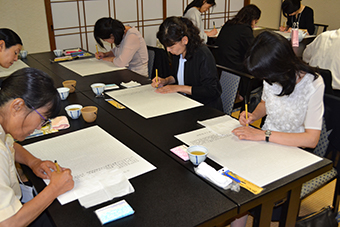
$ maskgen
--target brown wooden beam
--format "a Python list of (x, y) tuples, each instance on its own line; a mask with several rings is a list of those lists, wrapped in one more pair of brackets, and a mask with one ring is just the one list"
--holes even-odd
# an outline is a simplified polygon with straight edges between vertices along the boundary
[(46, 15), (48, 31), (49, 36), (50, 48), (51, 51), (55, 49), (56, 49), (56, 44), (54, 36), (53, 18), (52, 17), (51, 3), (50, 0), (45, 0), (45, 5)]

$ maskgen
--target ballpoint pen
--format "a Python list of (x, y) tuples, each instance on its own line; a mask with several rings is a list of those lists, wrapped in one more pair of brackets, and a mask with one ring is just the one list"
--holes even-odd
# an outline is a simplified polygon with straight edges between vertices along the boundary
[(157, 85), (158, 81), (158, 71), (159, 70), (155, 69), (156, 75), (156, 86), (158, 89), (158, 83)]
[(58, 174), (60, 172), (60, 168), (57, 162), (57, 160), (54, 161), (56, 162), (54, 162), (57, 169)]

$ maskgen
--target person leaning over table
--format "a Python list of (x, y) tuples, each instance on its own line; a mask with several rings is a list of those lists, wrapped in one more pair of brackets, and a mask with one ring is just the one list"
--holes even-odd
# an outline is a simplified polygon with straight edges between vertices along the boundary
[[(238, 138), (243, 140), (264, 141), (276, 143), (290, 146), (314, 148), (317, 144), (319, 140), (322, 124), (324, 108), (323, 103), (324, 85), (322, 77), (315, 73), (315, 69), (309, 66), (296, 56), (289, 41), (281, 35), (274, 32), (265, 31), (256, 37), (246, 56), (245, 63), (250, 73), (255, 77), (264, 80), (263, 92), (261, 101), (253, 112), (248, 114), (248, 120), (244, 111), (240, 115), (239, 121), (242, 126), (237, 128), (232, 131)], [(263, 117), (267, 116), (262, 129), (258, 129), (246, 126)], [(239, 226), (245, 226), (247, 215), (235, 220), (232, 227)]]
[(301, 4), (301, 0), (286, 0), (282, 3), (281, 7), (283, 12), (283, 14), (287, 19), (287, 20), (285, 28), (284, 26), (280, 27), (280, 31), (290, 31), (292, 27), (293, 29), (294, 27), (294, 23), (299, 29), (306, 30), (310, 35), (314, 34), (315, 29), (314, 22), (314, 14), (313, 9), (307, 6), (305, 6)]
[(200, 36), (204, 41), (204, 43), (207, 43), (209, 37), (215, 36), (217, 33), (217, 29), (215, 28), (210, 31), (205, 31), (204, 29), (204, 25), (203, 21), (202, 16), (201, 14), (207, 11), (212, 7), (216, 5), (215, 0), (194, 0), (187, 6), (183, 14), (183, 16), (190, 19), (196, 27), (198, 27), (200, 31)]
[(23, 44), (20, 38), (15, 32), (10, 29), (4, 28), (0, 28), (0, 66), (4, 68), (8, 68), (16, 61), (17, 61)]
[(100, 19), (95, 23), (94, 30), (94, 36), (97, 43), (104, 49), (103, 41), (113, 44), (116, 46), (110, 51), (106, 52), (99, 52), (95, 54), (96, 58), (111, 62), (118, 67), (127, 67), (131, 70), (143, 76), (148, 77), (148, 54), (147, 47), (145, 41), (139, 31), (135, 27), (125, 26), (119, 20), (113, 19), (109, 17), (105, 17)]
[(173, 55), (172, 71), (167, 78), (154, 78), (152, 81), (152, 87), (158, 87), (156, 92), (165, 94), (168, 93), (180, 92), (197, 101), (211, 107), (222, 110), (221, 93), (221, 86), (219, 82), (215, 61), (213, 56), (208, 48), (203, 43), (199, 35), (199, 30), (189, 19), (182, 17), (169, 17), (160, 25), (157, 37), (167, 50)]
[[(33, 221), (60, 195), (73, 188), (74, 183), (69, 169), (63, 168), (58, 172), (54, 163), (50, 161), (43, 161), (35, 157), (19, 144), (14, 142), (14, 140), (22, 141), (36, 129), (40, 129), (48, 120), (50, 117), (54, 117), (59, 113), (60, 107), (60, 98), (58, 92), (54, 87), (53, 80), (46, 74), (39, 70), (31, 68), (23, 68), (13, 73), (6, 79), (2, 82), (0, 93), (0, 226), (27, 226)], [(18, 180), (15, 166), (15, 162), (26, 165), (31, 168), (36, 175), (44, 179), (50, 179), (50, 183), (36, 196), (31, 200), (24, 204), (19, 201), (22, 195)], [(38, 226), (40, 220), (37, 220), (33, 226)]]

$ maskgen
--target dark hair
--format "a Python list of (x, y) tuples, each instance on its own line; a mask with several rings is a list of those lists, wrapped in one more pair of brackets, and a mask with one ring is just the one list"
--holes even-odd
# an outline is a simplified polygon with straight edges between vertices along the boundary
[(300, 9), (301, 5), (301, 0), (285, 0), (282, 4), (281, 6), (283, 13), (284, 16), (287, 17), (288, 17), (290, 13), (291, 14), (295, 12)]
[(202, 45), (203, 40), (199, 37), (199, 29), (195, 26), (193, 24), (190, 19), (182, 17), (167, 17), (160, 26), (157, 33), (157, 37), (162, 44), (166, 47), (169, 47), (173, 45), (177, 42), (181, 41), (184, 36), (188, 36), (188, 43), (186, 46), (186, 54), (185, 58), (190, 59), (198, 47)]
[(288, 95), (293, 92), (296, 84), (296, 78), (300, 72), (304, 72), (313, 74), (315, 79), (319, 76), (315, 73), (315, 69), (309, 66), (296, 56), (289, 41), (281, 35), (274, 32), (266, 31), (256, 37), (252, 45), (249, 49), (245, 59), (245, 64), (250, 74), (259, 79), (263, 79), (270, 84), (277, 83), (282, 86), (282, 90), (279, 96)]
[(5, 42), (5, 46), (6, 48), (10, 48), (10, 47), (18, 44), (23, 45), (21, 40), (19, 36), (15, 32), (10, 29), (4, 28), (0, 28), (0, 40), (4, 40)]
[(119, 21), (110, 17), (105, 17), (100, 19), (95, 23), (94, 30), (94, 37), (97, 43), (103, 48), (104, 48), (104, 46), (102, 40), (111, 38), (112, 34), (114, 38), (114, 43), (117, 47), (121, 42), (125, 31), (125, 27), (122, 22)]
[(17, 70), (13, 73), (7, 78), (2, 82), (0, 93), (0, 107), (12, 99), (21, 98), (25, 101), (26, 106), (31, 109), (37, 109), (48, 105), (50, 109), (46, 112), (47, 118), (53, 118), (57, 116), (59, 112), (61, 107), (61, 103), (59, 94), (54, 86), (54, 83), (51, 77), (45, 73), (37, 69), (31, 68), (25, 68)]
[(261, 10), (255, 5), (253, 3), (242, 8), (233, 19), (227, 21), (227, 24), (244, 24), (251, 25), (251, 24), (253, 20), (257, 20), (259, 19), (261, 15)]
[(215, 0), (193, 0), (186, 8), (184, 11), (183, 15), (185, 15), (185, 14), (190, 8), (195, 7), (201, 8), (204, 3), (211, 4), (213, 6), (217, 5), (216, 4)]

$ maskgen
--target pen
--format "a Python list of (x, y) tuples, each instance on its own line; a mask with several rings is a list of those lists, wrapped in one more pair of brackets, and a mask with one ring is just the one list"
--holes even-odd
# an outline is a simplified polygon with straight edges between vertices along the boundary
[[(248, 121), (248, 106), (246, 102), (245, 107), (246, 117), (246, 121)], [(247, 122), (246, 125), (247, 126), (249, 126)]]
[[(158, 83), (158, 69), (155, 69), (156, 75), (156, 83)], [(157, 89), (158, 88), (158, 84), (156, 84)]]
[(60, 168), (57, 162), (57, 160), (54, 161), (56, 162), (54, 162), (57, 169), (57, 172), (60, 172)]
[[(97, 56), (99, 54), (98, 49), (97, 43), (95, 46), (96, 46), (96, 50)], [(98, 57), (99, 59), (99, 56)]]
[(215, 30), (215, 22), (213, 20), (213, 27)]

